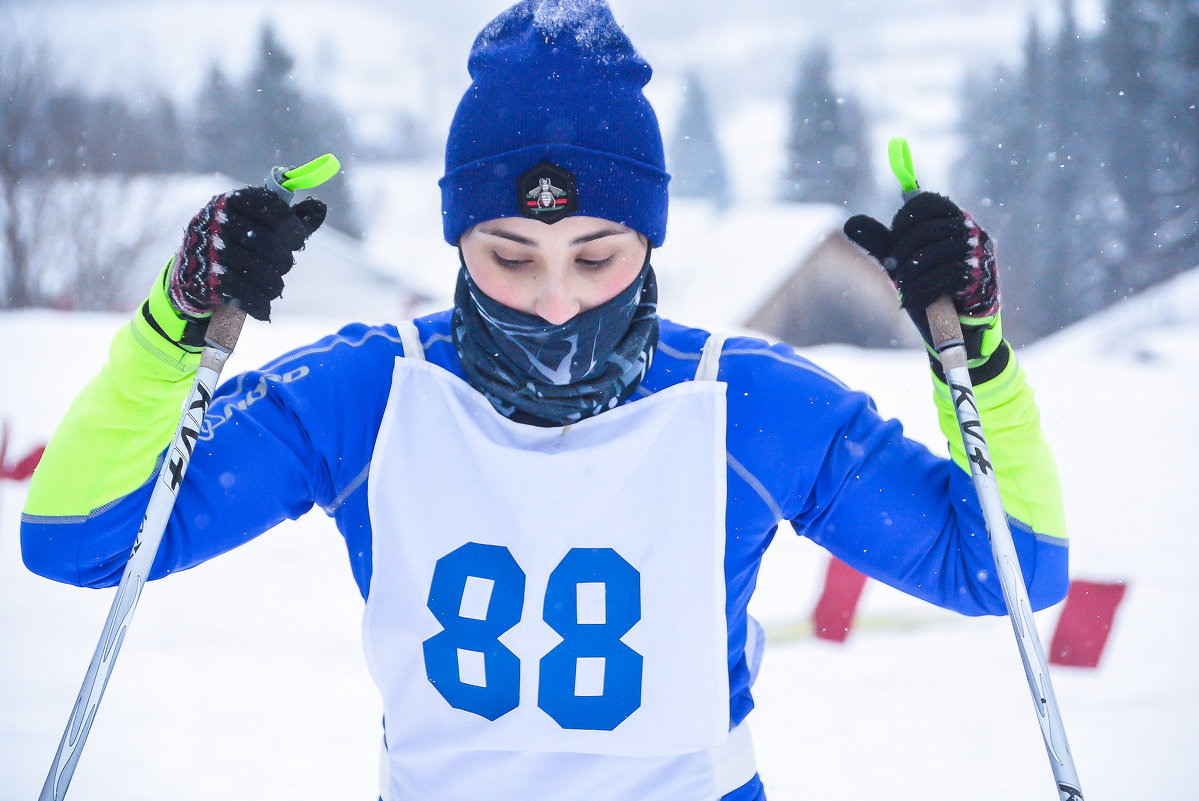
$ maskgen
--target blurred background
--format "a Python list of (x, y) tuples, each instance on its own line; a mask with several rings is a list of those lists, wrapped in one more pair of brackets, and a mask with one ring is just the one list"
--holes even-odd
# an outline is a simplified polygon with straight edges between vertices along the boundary
[[(677, 302), (666, 310), (706, 325), (747, 326), (802, 345), (833, 341), (878, 346), (913, 344), (887, 297), (834, 236), (848, 213), (868, 212), (889, 220), (897, 195), (886, 162), (886, 141), (895, 134), (909, 137), (923, 186), (950, 194), (973, 213), (1000, 243), (1007, 334), (1021, 346), (1199, 264), (1199, 113), (1199, 11), (1191, 0), (918, 1), (851, 0), (835, 4), (784, 0), (612, 0), (613, 12), (656, 71), (647, 91), (661, 118), (672, 175), (672, 229), (658, 267)], [(197, 203), (232, 183), (257, 182), (272, 164), (296, 164), (332, 149), (345, 163), (344, 178), (320, 190), (331, 206), (330, 224), (346, 237), (320, 259), (346, 275), (347, 298), (362, 297), (364, 284), (387, 298), (339, 309), (317, 292), (310, 303), (339, 316), (394, 317), (449, 303), (455, 255), (439, 240), (437, 176), (447, 122), (468, 79), (464, 59), (475, 34), (507, 0), (458, 0), (452, 3), (352, 0), (336, 3), (8, 0), (0, 12), (0, 308), (126, 310), (136, 303)], [(735, 283), (744, 296), (721, 315), (711, 314), (712, 294)]]
[[(1064, 628), (1057, 608), (1037, 614), (1088, 799), (1199, 798), (1199, 686), (1192, 672), (1199, 657), (1199, 538), (1194, 537), (1194, 454), (1199, 445), (1199, 130), (1199, 7), (1194, 0), (839, 0), (610, 0), (617, 18), (656, 70), (647, 92), (660, 115), (673, 182), (667, 243), (654, 257), (664, 315), (715, 330), (752, 329), (790, 342), (904, 423), (905, 433), (941, 453), (946, 446), (928, 398), (927, 359), (886, 278), (839, 234), (845, 217), (863, 211), (889, 221), (899, 196), (885, 159), (890, 136), (909, 138), (923, 186), (951, 194), (998, 240), (1005, 327), (1037, 392), (1044, 426), (1062, 469), (1074, 577), (1128, 592), (1116, 616), (1082, 632), (1108, 648), (1098, 667), (1063, 666), (1053, 635)], [(210, 196), (331, 150), (342, 158), (344, 174), (320, 189), (331, 217), (301, 256), (269, 325), (250, 322), (226, 374), (256, 367), (353, 319), (374, 324), (449, 306), (459, 259), (441, 237), (439, 188), (444, 131), (468, 79), (465, 64), (472, 38), (508, 0), (277, 2), (246, 0), (0, 0), (0, 336), (6, 380), (0, 381), (0, 801), (31, 799), (41, 785), (112, 597), (34, 577), (20, 562), (18, 511), (43, 444), (179, 242), (183, 226)], [(196, 801), (225, 797), (263, 799), (374, 798), (380, 707), (359, 650), (360, 595), (345, 564), (345, 545), (322, 514), (309, 514), (211, 562), (148, 588), (72, 790), (79, 798)], [(834, 571), (826, 553), (802, 537), (775, 538), (750, 610), (766, 626), (767, 656), (755, 690), (758, 757), (772, 800), (1048, 798), (1054, 786), (1006, 618), (964, 619), (869, 581), (846, 642), (823, 639), (813, 615)]]

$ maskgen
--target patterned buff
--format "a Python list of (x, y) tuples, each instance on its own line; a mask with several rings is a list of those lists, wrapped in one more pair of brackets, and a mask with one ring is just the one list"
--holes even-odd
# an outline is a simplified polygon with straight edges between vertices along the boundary
[(503, 415), (515, 421), (546, 427), (567, 425), (615, 407), (633, 392), (648, 369), (658, 342), (657, 283), (647, 257), (646, 265), (630, 286), (608, 302), (573, 317), (561, 325), (551, 325), (538, 316), (516, 311), (496, 302), (478, 289), (463, 265), (459, 273), (452, 324), (454, 343), (469, 381)]

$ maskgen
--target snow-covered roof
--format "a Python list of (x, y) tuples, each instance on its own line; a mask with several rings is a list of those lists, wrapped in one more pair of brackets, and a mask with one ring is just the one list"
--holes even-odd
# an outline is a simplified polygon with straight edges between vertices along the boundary
[[(46, 232), (34, 253), (51, 290), (73, 285), (71, 261), (82, 257), (84, 248), (104, 253), (137, 246), (127, 262), (112, 266), (125, 272), (115, 306), (132, 309), (140, 303), (158, 271), (179, 246), (183, 230), (193, 215), (214, 195), (241, 186), (241, 181), (219, 174), (201, 175), (180, 174), (129, 177), (84, 175), (65, 178), (53, 186), (39, 229)], [(393, 321), (409, 307), (414, 294), (399, 278), (378, 268), (361, 242), (327, 225), (310, 238), (304, 251), (297, 255), (297, 266), (288, 274), (283, 297), (275, 306), (275, 313), (372, 322)], [(64, 301), (67, 306), (88, 306), (85, 298)]]
[[(372, 323), (391, 322), (405, 313), (416, 291), (377, 264), (363, 243), (330, 226), (324, 226), (309, 239), (304, 250), (297, 254), (295, 268), (287, 275), (283, 296), (275, 305), (273, 313), (311, 317), (324, 317)], [(185, 179), (175, 192), (179, 209), (175, 217), (177, 221), (164, 245), (168, 252), (178, 246), (178, 233), (203, 202), (213, 195), (239, 185), (237, 180), (218, 174)]]
[(830, 232), (839, 230), (845, 211), (832, 205), (778, 203), (767, 200), (737, 202), (720, 212), (709, 202), (672, 199), (666, 241), (653, 257), (660, 288), (659, 308), (664, 316), (698, 326), (728, 330), (742, 326)]

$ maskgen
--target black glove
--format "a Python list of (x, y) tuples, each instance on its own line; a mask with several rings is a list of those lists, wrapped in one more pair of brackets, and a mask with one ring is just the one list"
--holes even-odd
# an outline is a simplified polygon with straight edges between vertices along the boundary
[(306, 239), (324, 222), (327, 208), (320, 200), (309, 198), (292, 207), (271, 191), (260, 187), (246, 187), (230, 193), (216, 196), (190, 221), (168, 277), (167, 295), (174, 310), (186, 318), (205, 318), (220, 302), (233, 301), (249, 315), (259, 320), (269, 320), (271, 302), (282, 294), (284, 276), (294, 264), (294, 253), (304, 247)]
[(848, 238), (881, 263), (899, 292), (901, 305), (909, 314), (932, 352), (931, 336), (925, 310), (934, 300), (949, 294), (958, 310), (971, 367), (976, 368), (987, 362), (1002, 344), (996, 264), (991, 239), (968, 214), (945, 196), (923, 191), (903, 205), (894, 217), (890, 228), (868, 216), (858, 215), (847, 220), (843, 229)]

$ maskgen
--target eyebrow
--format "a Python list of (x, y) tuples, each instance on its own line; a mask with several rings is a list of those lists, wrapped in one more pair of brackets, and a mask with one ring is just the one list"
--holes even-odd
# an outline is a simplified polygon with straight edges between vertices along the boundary
[[(519, 244), (535, 248), (540, 247), (536, 241), (516, 234), (504, 231), (491, 229), (481, 229), (481, 233), (510, 240)], [(620, 235), (630, 232), (612, 229), (598, 231), (581, 236), (571, 241), (571, 246), (580, 245), (610, 236)]]

